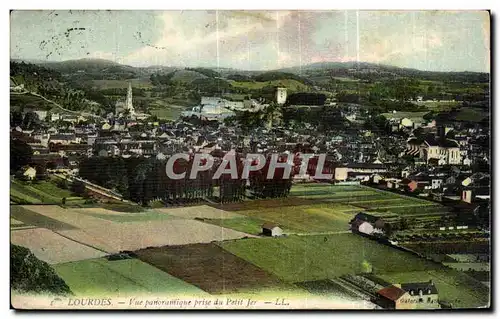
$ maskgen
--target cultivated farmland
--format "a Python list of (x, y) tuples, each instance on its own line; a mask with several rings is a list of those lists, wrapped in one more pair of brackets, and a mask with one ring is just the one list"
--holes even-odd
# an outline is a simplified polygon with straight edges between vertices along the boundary
[[(276, 223), (288, 233), (308, 233), (345, 231), (349, 229), (349, 222), (357, 211), (358, 213), (361, 209), (357, 207), (340, 203), (334, 203), (330, 204), (299, 198), (287, 198), (281, 199), (251, 201), (234, 204), (223, 205), (217, 206), (223, 209), (230, 211), (234, 210), (239, 215), (247, 216), (247, 219), (232, 219), (221, 221), (212, 220), (208, 222), (239, 230), (249, 228), (254, 230), (258, 223), (261, 225), (266, 222)], [(248, 221), (247, 227), (243, 224)]]
[(15, 180), (11, 180), (10, 197), (13, 202), (20, 204), (39, 204), (43, 203), (48, 204), (61, 204), (63, 198), (68, 199), (67, 203), (74, 202), (76, 203), (84, 200), (80, 197), (76, 197), (68, 190), (57, 187), (56, 185), (49, 181), (45, 181), (33, 183), (27, 183)]
[(175, 208), (163, 208), (155, 209), (155, 211), (161, 212), (170, 215), (189, 219), (200, 218), (223, 219), (228, 219), (236, 217), (241, 217), (243, 216), (234, 213), (215, 208), (210, 206), (204, 205), (200, 205), (198, 206), (187, 207)]
[[(221, 226), (222, 227), (228, 228), (243, 232), (254, 235), (258, 235), (262, 233), (262, 225), (266, 222), (263, 220), (254, 218), (246, 217), (235, 217), (237, 218), (219, 219), (204, 219), (203, 222)], [(290, 232), (290, 230), (286, 228), (283, 228), (284, 232)]]
[(234, 255), (227, 252), (214, 244), (194, 244), (190, 245), (153, 248), (136, 251), (140, 259), (212, 294), (219, 294), (252, 291), (257, 291), (265, 289), (280, 288), (289, 288), (289, 286), (281, 282), (278, 278)]
[(385, 215), (382, 213), (387, 213), (387, 215), (410, 216), (431, 212), (435, 215), (444, 215), (448, 213), (447, 208), (439, 204), (427, 200), (381, 190), (360, 185), (348, 185), (344, 186), (340, 185), (320, 184), (300, 184), (292, 187), (291, 196), (295, 197), (329, 203), (341, 203), (356, 207), (360, 210), (367, 211), (380, 212), (379, 215)]
[(134, 213), (129, 213), (116, 211), (97, 207), (92, 208), (82, 208), (72, 209), (72, 211), (83, 214), (119, 223), (128, 222), (150, 221), (161, 220), (165, 220), (170, 219), (173, 217), (165, 213), (157, 212), (157, 210), (145, 210), (140, 212)]
[[(250, 235), (244, 233), (208, 224), (193, 220), (182, 220), (172, 220), (148, 222), (137, 222), (114, 224), (112, 226), (87, 229), (84, 232), (75, 230), (65, 231), (64, 234), (77, 240), (92, 240), (92, 244), (98, 247), (105, 243), (104, 249), (114, 252), (125, 250), (134, 250), (149, 247), (154, 247), (168, 245), (180, 245), (192, 243), (208, 243), (212, 241), (220, 241), (245, 237)], [(88, 233), (92, 235), (92, 239), (87, 237)]]
[(130, 259), (111, 261), (104, 258), (88, 260), (55, 265), (54, 267), (59, 276), (61, 276), (69, 286), (73, 293), (82, 296), (101, 296), (105, 297), (116, 296), (138, 296), (152, 294), (164, 296), (172, 295), (181, 296), (200, 296), (208, 295), (201, 290), (148, 264), (136, 259)]
[(362, 237), (354, 234), (336, 234), (338, 235), (306, 236), (292, 236), (281, 238), (266, 238), (241, 240), (221, 243), (219, 245), (235, 255), (242, 258), (288, 282), (293, 283), (334, 278), (342, 275), (360, 273), (363, 269), (362, 265), (366, 260), (373, 268), (373, 272), (384, 279), (395, 283), (402, 282), (419, 282), (436, 278), (437, 287), (443, 300), (453, 301), (454, 307), (475, 307), (484, 306), (487, 302), (488, 288), (476, 280), (463, 274), (427, 260)]
[(358, 185), (335, 185), (316, 183), (318, 184), (297, 184), (292, 187), (290, 197), (281, 199), (269, 199), (220, 205), (216, 207), (231, 212), (235, 212), (248, 218), (230, 219), (222, 220), (218, 218), (205, 219), (206, 222), (254, 234), (261, 233), (256, 229), (266, 222), (276, 223), (281, 226), (286, 233), (322, 233), (348, 231), (349, 227), (348, 223), (357, 212), (364, 211), (383, 217), (387, 220), (403, 217), (413, 217), (428, 221), (438, 219), (442, 216), (448, 214), (447, 208), (441, 205), (421, 199), (388, 192)]
[(219, 245), (232, 253), (276, 275), (287, 282), (299, 282), (326, 279), (362, 271), (362, 264), (366, 259), (377, 272), (388, 271), (398, 272), (405, 271), (415, 271), (433, 269), (439, 266), (412, 255), (381, 244), (354, 234), (347, 234), (295, 236), (291, 236), (280, 238), (263, 238), (224, 242)]
[[(69, 224), (62, 222), (57, 219), (52, 218), (38, 213), (31, 209), (32, 208), (36, 209), (37, 206), (25, 206), (15, 205), (10, 207), (10, 216), (18, 220), (27, 225), (46, 228), (52, 230), (60, 230), (75, 229), (75, 227)], [(51, 205), (46, 207), (52, 207)]]
[[(80, 209), (66, 209), (58, 206), (48, 205), (18, 206), (28, 215), (33, 215), (32, 220), (40, 219), (52, 229), (57, 229), (58, 233), (75, 241), (80, 242), (107, 252), (118, 252), (124, 250), (134, 250), (143, 248), (170, 245), (180, 245), (194, 243), (206, 243), (246, 237), (251, 235), (190, 219), (169, 219), (165, 220), (159, 219), (157, 215), (162, 213), (151, 213), (154, 218), (150, 219), (151, 215), (136, 215), (130, 212), (130, 217), (141, 216), (139, 221), (130, 220), (124, 223), (126, 216), (109, 213), (108, 216), (119, 216), (121, 222), (112, 221), (107, 218), (100, 218), (93, 216), (86, 210), (82, 212)], [(23, 212), (13, 216), (22, 221)], [(54, 225), (49, 223), (55, 220)]]
[(14, 244), (25, 247), (31, 250), (36, 257), (50, 264), (55, 264), (60, 263), (101, 257), (105, 255), (103, 252), (68, 239), (50, 230), (43, 228), (33, 228), (31, 229), (21, 229), (11, 231), (11, 242)]

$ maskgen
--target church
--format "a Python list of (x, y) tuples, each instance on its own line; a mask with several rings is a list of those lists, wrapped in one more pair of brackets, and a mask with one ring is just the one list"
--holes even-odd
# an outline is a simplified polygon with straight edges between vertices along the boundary
[(132, 87), (130, 81), (129, 84), (126, 98), (125, 102), (122, 100), (117, 101), (115, 105), (115, 114), (117, 117), (121, 117), (125, 115), (126, 112), (128, 112), (128, 116), (133, 119), (135, 119), (136, 115), (132, 100)]

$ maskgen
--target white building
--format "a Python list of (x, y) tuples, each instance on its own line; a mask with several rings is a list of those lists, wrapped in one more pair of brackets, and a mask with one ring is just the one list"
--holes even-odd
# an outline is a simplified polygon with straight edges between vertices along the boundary
[(262, 227), (262, 231), (263, 235), (274, 237), (282, 236), (283, 234), (283, 230), (277, 225), (268, 223), (264, 223)]
[(277, 88), (276, 93), (276, 103), (280, 105), (285, 104), (287, 97), (287, 89), (285, 88)]
[(374, 230), (374, 229), (373, 225), (368, 222), (362, 222), (358, 227), (358, 231), (365, 234), (369, 235), (373, 234)]
[(29, 180), (34, 180), (36, 176), (36, 169), (32, 167), (27, 167), (25, 171), (23, 172), (23, 176), (24, 176)]
[(427, 137), (422, 140), (414, 137), (407, 140), (407, 152), (408, 154), (417, 156), (428, 163), (432, 159), (437, 160), (439, 165), (443, 165), (447, 164), (458, 165), (462, 163), (462, 159), (460, 151), (459, 144), (455, 140), (447, 139), (436, 139), (432, 137)]

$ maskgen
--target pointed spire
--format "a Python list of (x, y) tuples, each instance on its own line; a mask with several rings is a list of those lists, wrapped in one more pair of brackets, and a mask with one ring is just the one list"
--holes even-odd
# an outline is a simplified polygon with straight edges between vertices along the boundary
[(125, 106), (126, 110), (128, 110), (130, 115), (134, 115), (135, 113), (132, 100), (132, 86), (130, 81), (129, 83), (126, 100), (126, 104)]

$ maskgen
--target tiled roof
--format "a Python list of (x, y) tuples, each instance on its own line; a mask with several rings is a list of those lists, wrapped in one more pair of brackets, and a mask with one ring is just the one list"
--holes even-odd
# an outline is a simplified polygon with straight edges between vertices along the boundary
[(386, 287), (378, 291), (378, 294), (390, 300), (395, 301), (402, 297), (406, 292), (406, 291), (402, 289), (395, 286), (388, 286), (390, 287)]

